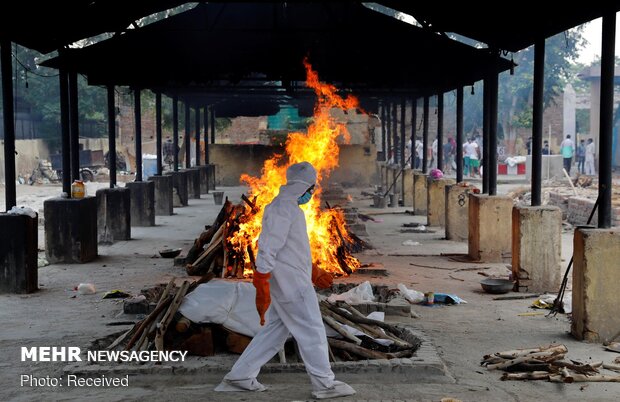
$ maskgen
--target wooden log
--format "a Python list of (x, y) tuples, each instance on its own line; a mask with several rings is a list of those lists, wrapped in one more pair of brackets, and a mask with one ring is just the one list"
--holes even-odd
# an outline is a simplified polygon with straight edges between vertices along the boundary
[(227, 334), (226, 341), (226, 345), (229, 352), (241, 354), (247, 347), (253, 338), (225, 329)]
[[(364, 324), (375, 325), (396, 334), (399, 332), (397, 328), (390, 324), (380, 321), (367, 318), (363, 316), (357, 316), (352, 313), (349, 315), (347, 315), (347, 319), (356, 323), (360, 324)], [(338, 312), (338, 307), (335, 306), (325, 301), (321, 303), (332, 311), (336, 312), (338, 314), (343, 315)]]
[(163, 303), (156, 308), (153, 312), (143, 320), (141, 322), (138, 328), (126, 346), (124, 350), (130, 350), (139, 338), (146, 327), (153, 321), (154, 321), (158, 314), (162, 311), (168, 306), (168, 301), (172, 298), (168, 297), (168, 300)]
[(134, 325), (133, 327), (126, 331), (121, 335), (111, 344), (107, 347), (106, 346), (106, 350), (112, 350), (127, 338), (137, 327)]
[(342, 336), (347, 339), (353, 342), (357, 345), (361, 345), (362, 340), (358, 338), (352, 334), (340, 325), (330, 316), (322, 315), (322, 320)]
[(550, 375), (548, 379), (552, 382), (568, 383), (579, 382), (620, 382), (620, 376), (616, 376), (600, 375), (602, 374), (588, 376), (581, 374), (569, 374), (568, 376), (558, 375)]
[(243, 201), (247, 203), (248, 207), (249, 206), (253, 213), (255, 213), (256, 209), (256, 207), (255, 203), (248, 198), (245, 194), (242, 194), (241, 197)]
[(504, 373), (501, 378), (502, 381), (511, 380), (548, 380), (550, 375), (549, 372), (543, 371), (532, 371), (534, 372), (518, 373)]
[(520, 356), (514, 359), (507, 360), (503, 362), (492, 364), (487, 365), (487, 370), (503, 369), (517, 364), (529, 362), (534, 363), (538, 363), (546, 361), (551, 361), (548, 359), (561, 359), (566, 355), (553, 352), (535, 352), (537, 353), (532, 353), (526, 356)]
[(224, 225), (220, 225), (220, 226), (215, 233), (211, 241), (207, 247), (198, 257), (191, 265), (198, 265), (203, 259), (207, 258), (212, 251), (218, 246), (221, 240), (222, 232), (224, 229)]
[(551, 352), (555, 351), (563, 353), (567, 353), (568, 351), (567, 347), (562, 344), (558, 345), (554, 345), (544, 346), (536, 348), (524, 349), (518, 349), (506, 351), (498, 352), (492, 355), (496, 356), (509, 359), (515, 358), (521, 356), (525, 356), (537, 352), (549, 351)]
[(155, 346), (158, 351), (164, 351), (164, 336), (176, 312), (181, 304), (186, 293), (189, 287), (190, 282), (185, 280), (177, 292), (174, 299), (171, 303), (166, 313), (160, 322), (156, 332), (155, 341)]
[(348, 342), (338, 340), (331, 338), (327, 338), (329, 345), (334, 348), (344, 350), (346, 351), (368, 359), (387, 359), (390, 357), (386, 354), (381, 352), (367, 349)]
[(606, 369), (614, 371), (620, 371), (620, 364), (602, 364), (602, 366), (605, 370)]

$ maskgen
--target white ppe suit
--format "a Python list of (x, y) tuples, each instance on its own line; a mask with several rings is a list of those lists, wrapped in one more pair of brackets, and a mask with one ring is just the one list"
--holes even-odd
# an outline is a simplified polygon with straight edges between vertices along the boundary
[(256, 270), (262, 273), (271, 273), (270, 285), (271, 303), (266, 315), (266, 324), (256, 335), (221, 383), (215, 391), (262, 391), (266, 389), (256, 378), (262, 366), (281, 350), (289, 335), (293, 336), (297, 342), (299, 351), (311, 380), (314, 397), (319, 399), (355, 394), (354, 390), (346, 384), (335, 380), (328, 358), (328, 345), (316, 294), (311, 280), (312, 266), (311, 255), (304, 214), (298, 205), (297, 200), (316, 180), (316, 171), (308, 162), (302, 162), (289, 167), (287, 171), (287, 185), (281, 186), (279, 194), (265, 209), (262, 224), (262, 229), (258, 242), (258, 254), (256, 260)]

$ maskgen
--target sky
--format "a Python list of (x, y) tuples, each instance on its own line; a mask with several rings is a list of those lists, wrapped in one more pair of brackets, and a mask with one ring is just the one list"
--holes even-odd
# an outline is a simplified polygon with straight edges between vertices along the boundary
[[(594, 60), (597, 55), (600, 57), (601, 51), (601, 43), (602, 27), (601, 18), (600, 18), (586, 24), (583, 33), (584, 37), (589, 43), (585, 48), (581, 50), (578, 62), (589, 64)], [(616, 22), (616, 29), (615, 52), (616, 56), (620, 56), (620, 20), (618, 19), (619, 15), (617, 15)]]

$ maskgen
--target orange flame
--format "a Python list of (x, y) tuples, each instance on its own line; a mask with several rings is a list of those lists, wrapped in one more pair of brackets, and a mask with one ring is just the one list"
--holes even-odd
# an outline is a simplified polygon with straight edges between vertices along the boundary
[[(322, 189), (320, 185), (338, 165), (339, 153), (338, 138), (342, 137), (345, 143), (350, 142), (350, 136), (344, 124), (336, 122), (330, 114), (332, 107), (344, 110), (359, 108), (358, 99), (350, 95), (344, 98), (338, 95), (336, 86), (320, 82), (317, 72), (313, 70), (308, 61), (304, 60), (307, 77), (306, 85), (314, 90), (318, 98), (314, 111), (313, 123), (308, 127), (307, 134), (295, 132), (289, 134), (286, 142), (285, 155), (276, 155), (265, 162), (262, 171), (262, 176), (258, 178), (243, 174), (241, 180), (249, 185), (256, 206), (255, 213), (246, 213), (247, 220), (239, 225), (239, 230), (229, 238), (229, 245), (237, 251), (245, 255), (247, 275), (250, 259), (246, 251), (248, 245), (257, 251), (257, 241), (260, 233), (264, 207), (273, 200), (278, 193), (280, 186), (286, 183), (286, 169), (292, 164), (304, 161), (311, 163), (317, 171), (317, 188), (311, 201), (301, 207), (305, 213), (313, 263), (325, 270), (335, 274), (348, 275), (340, 266), (343, 262), (352, 272), (360, 266), (360, 262), (354, 257), (344, 250), (343, 239), (351, 241), (346, 228), (343, 211), (334, 209), (320, 210)], [(250, 207), (246, 206), (248, 212)]]

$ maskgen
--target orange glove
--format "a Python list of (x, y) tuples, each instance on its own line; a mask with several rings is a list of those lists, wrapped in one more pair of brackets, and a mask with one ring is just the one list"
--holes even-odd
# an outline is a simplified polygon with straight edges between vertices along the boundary
[(255, 301), (257, 310), (260, 317), (260, 326), (264, 325), (265, 321), (265, 314), (269, 306), (271, 301), (270, 294), (270, 287), (269, 280), (271, 276), (271, 273), (263, 274), (254, 269), (253, 276), (253, 284), (256, 289), (256, 297)]
[(329, 273), (319, 268), (314, 264), (312, 266), (312, 282), (318, 287), (323, 289), (330, 288), (333, 283), (333, 276)]

